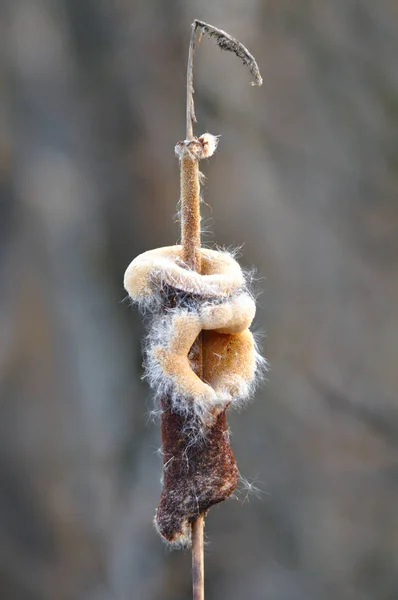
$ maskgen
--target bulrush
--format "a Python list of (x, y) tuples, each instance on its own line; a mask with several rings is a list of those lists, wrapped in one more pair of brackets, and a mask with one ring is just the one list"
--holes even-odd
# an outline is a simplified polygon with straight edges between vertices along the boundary
[(163, 485), (154, 523), (162, 538), (175, 547), (193, 546), (193, 600), (203, 600), (203, 517), (211, 506), (224, 500), (232, 494), (238, 482), (238, 469), (229, 441), (229, 432), (226, 422), (226, 408), (240, 406), (250, 398), (265, 364), (258, 352), (250, 329), (255, 313), (255, 303), (246, 278), (232, 253), (201, 248), (200, 209), (200, 182), (199, 161), (212, 156), (217, 148), (218, 138), (208, 133), (195, 138), (192, 124), (196, 122), (193, 98), (193, 53), (204, 33), (214, 38), (221, 49), (234, 52), (249, 68), (258, 86), (262, 81), (255, 59), (242, 44), (225, 32), (196, 19), (192, 25), (187, 78), (187, 124), (186, 139), (177, 143), (175, 150), (180, 162), (181, 184), (180, 208), (181, 222), (181, 244), (145, 252), (133, 260), (125, 272), (124, 285), (131, 299), (147, 314), (148, 333), (144, 346), (145, 376), (153, 390), (161, 421), (163, 468)]

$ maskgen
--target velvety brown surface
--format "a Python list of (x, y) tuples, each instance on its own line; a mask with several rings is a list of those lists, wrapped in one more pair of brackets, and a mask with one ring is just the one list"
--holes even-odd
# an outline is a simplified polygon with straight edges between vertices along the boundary
[[(155, 524), (160, 534), (169, 542), (176, 545), (189, 545), (191, 537), (191, 524), (194, 519), (208, 511), (210, 507), (227, 499), (234, 491), (238, 482), (238, 470), (235, 458), (229, 442), (229, 433), (226, 421), (226, 409), (220, 413), (214, 409), (214, 423), (205, 428), (201, 427), (201, 437), (198, 439), (198, 423), (193, 411), (186, 416), (181, 416), (172, 410), (170, 398), (165, 397), (161, 402), (161, 432), (163, 463), (163, 480), (160, 501), (155, 518)], [(191, 364), (196, 373), (200, 362), (200, 373), (204, 381), (211, 382), (218, 372), (220, 377), (227, 375), (220, 370), (220, 356), (224, 357), (222, 369), (244, 375), (246, 370), (253, 371), (253, 365), (246, 365), (245, 349), (248, 357), (252, 355), (243, 340), (244, 334), (236, 335), (220, 334), (213, 331), (203, 331), (199, 339), (199, 344), (194, 344), (191, 353)], [(170, 290), (164, 305), (175, 306), (180, 302), (179, 295)], [(187, 398), (185, 402), (196, 402), (193, 398)], [(184, 303), (193, 301), (185, 298)], [(198, 362), (199, 351), (202, 357)]]
[(168, 541), (175, 543), (185, 543), (190, 534), (188, 525), (200, 514), (204, 513), (212, 506), (228, 498), (236, 487), (238, 479), (238, 471), (235, 459), (230, 445), (225, 411), (218, 415), (205, 440), (193, 444), (189, 434), (183, 433), (182, 429), (186, 427), (184, 419), (170, 410), (168, 401), (166, 398), (163, 404), (164, 413), (161, 418), (161, 426), (164, 470), (162, 492), (156, 515), (156, 524), (159, 531)]

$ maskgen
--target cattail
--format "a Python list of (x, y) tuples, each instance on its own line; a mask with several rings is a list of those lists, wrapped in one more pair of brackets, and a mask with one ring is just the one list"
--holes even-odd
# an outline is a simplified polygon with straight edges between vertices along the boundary
[(229, 433), (226, 422), (226, 409), (242, 405), (251, 397), (264, 361), (258, 353), (250, 327), (255, 314), (255, 304), (249, 288), (249, 282), (231, 253), (201, 248), (200, 231), (200, 183), (199, 160), (213, 156), (219, 139), (208, 133), (195, 138), (192, 124), (196, 122), (193, 99), (193, 53), (204, 32), (215, 39), (220, 48), (236, 53), (249, 68), (257, 84), (261, 85), (262, 81), (255, 59), (242, 44), (225, 32), (200, 21), (194, 21), (192, 31), (188, 62), (187, 125), (187, 138), (177, 143), (175, 150), (180, 162), (181, 180), (181, 244), (145, 252), (132, 261), (125, 274), (124, 285), (132, 300), (148, 315), (149, 331), (144, 346), (145, 376), (154, 392), (156, 404), (161, 414), (163, 469), (163, 483), (160, 501), (155, 518), (155, 525), (162, 538), (175, 547), (186, 547), (193, 543), (194, 600), (203, 600), (203, 517), (210, 507), (228, 498), (237, 486), (238, 470), (229, 441)]

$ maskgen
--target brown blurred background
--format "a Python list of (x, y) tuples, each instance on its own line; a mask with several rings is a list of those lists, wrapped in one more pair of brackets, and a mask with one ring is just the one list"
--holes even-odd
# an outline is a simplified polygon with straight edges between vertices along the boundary
[(142, 320), (124, 301), (123, 273), (130, 260), (142, 251), (178, 241), (179, 227), (174, 218), (179, 191), (178, 164), (172, 148), (185, 135), (185, 74), (190, 22), (196, 17), (223, 28), (242, 40), (255, 54), (265, 80), (262, 88), (251, 88), (250, 75), (234, 56), (221, 53), (206, 39), (197, 55), (195, 82), (198, 131), (222, 134), (218, 154), (203, 167), (207, 178), (203, 210), (207, 245), (243, 246), (242, 264), (257, 267), (260, 291), (257, 325), (270, 366), (268, 382), (245, 413), (229, 415), (240, 472), (261, 491), (248, 496), (243, 488), (237, 498), (211, 511), (207, 520), (206, 600), (397, 600), (398, 589), (398, 7), (393, 0), (2, 0), (0, 6), (1, 81), (0, 128), (1, 215), (0, 414), (0, 600), (186, 600), (190, 599), (190, 553), (168, 553), (151, 523), (160, 492), (159, 426), (145, 422), (151, 403), (147, 387), (140, 382)]

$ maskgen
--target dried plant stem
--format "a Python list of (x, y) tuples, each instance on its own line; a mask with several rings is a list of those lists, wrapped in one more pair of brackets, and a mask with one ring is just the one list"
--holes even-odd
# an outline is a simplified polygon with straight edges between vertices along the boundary
[[(200, 193), (198, 160), (186, 157), (181, 159), (181, 232), (184, 260), (189, 267), (199, 272), (201, 271), (201, 256), (200, 252), (201, 244), (200, 217)], [(201, 514), (192, 524), (192, 566), (193, 600), (204, 600), (204, 553), (203, 549), (204, 525), (204, 518)], [(203, 377), (202, 340), (199, 335), (196, 354), (194, 358), (194, 370), (198, 376)]]
[[(199, 169), (198, 160), (190, 157), (183, 157), (180, 162), (181, 194), (181, 237), (184, 262), (191, 268), (199, 272), (201, 271), (201, 261), (200, 198)], [(200, 515), (192, 524), (192, 569), (193, 591), (193, 600), (204, 600), (204, 563), (203, 540), (204, 516)], [(203, 372), (202, 349), (202, 341), (200, 336), (194, 361), (194, 369), (198, 376), (202, 377)]]
[(196, 21), (191, 24), (191, 35), (188, 55), (187, 76), (187, 98), (186, 121), (186, 140), (192, 140), (193, 136), (193, 125), (196, 121), (194, 106), (193, 95), (194, 91), (193, 86), (193, 63), (195, 46), (196, 28)]
[[(181, 239), (184, 261), (188, 267), (201, 273), (201, 240), (200, 217), (200, 189), (198, 160), (191, 153), (187, 153), (180, 159), (181, 207)], [(255, 59), (243, 44), (224, 31), (202, 21), (196, 20), (192, 23), (188, 56), (187, 75), (186, 135), (185, 143), (189, 144), (194, 138), (193, 126), (196, 121), (194, 102), (193, 68), (195, 48), (200, 42), (204, 33), (211, 37), (215, 38), (217, 44), (221, 49), (235, 53), (249, 69), (254, 77), (253, 85), (262, 85), (262, 79)], [(192, 565), (193, 587), (193, 600), (204, 600), (204, 515), (200, 514), (192, 523)], [(199, 377), (203, 378), (203, 372), (206, 372), (206, 367), (203, 363), (202, 346), (202, 334), (198, 340), (196, 354), (193, 358), (194, 370)], [(226, 428), (224, 413), (222, 422)]]
[[(187, 98), (186, 121), (186, 139), (190, 141), (193, 137), (193, 125), (196, 121), (194, 102), (193, 71), (193, 65), (195, 48), (200, 42), (204, 33), (215, 40), (220, 49), (224, 51), (233, 52), (237, 57), (241, 59), (244, 65), (247, 66), (254, 78), (252, 85), (261, 86), (263, 81), (255, 58), (241, 42), (224, 31), (200, 20), (196, 19), (191, 26), (191, 33), (188, 57), (187, 76)], [(196, 34), (199, 29), (199, 35)]]
[(193, 600), (204, 600), (204, 518), (202, 514), (192, 523), (192, 568), (193, 590)]
[[(200, 197), (199, 167), (198, 160), (190, 157), (183, 157), (180, 162), (181, 208), (181, 238), (184, 260), (189, 267), (199, 272), (201, 271), (201, 260)], [(204, 516), (200, 515), (192, 524), (192, 570), (193, 600), (204, 600)], [(191, 25), (191, 33), (188, 57), (187, 78), (186, 139), (190, 141), (193, 137), (193, 123), (196, 122), (193, 97), (193, 63), (195, 46), (196, 22)], [(195, 371), (201, 378), (203, 375), (202, 339), (200, 335), (195, 361)]]
[(180, 165), (181, 207), (181, 241), (183, 249), (183, 258), (188, 267), (199, 272), (201, 271), (201, 256), (200, 252), (201, 242), (200, 219), (200, 196), (199, 173), (199, 167), (197, 159), (186, 156), (181, 158)]

